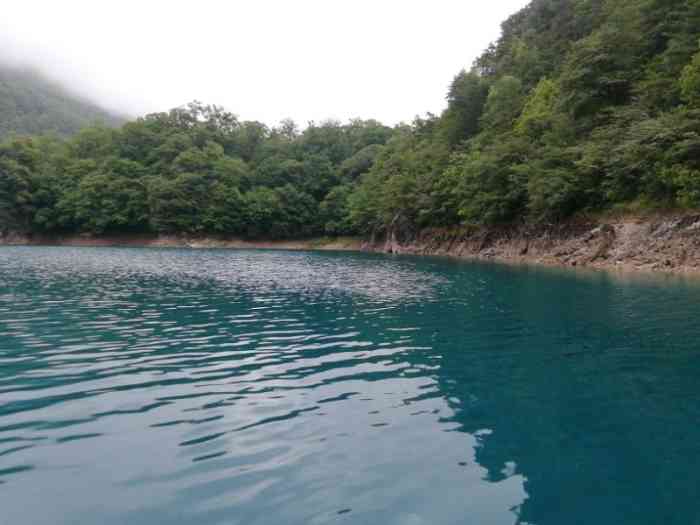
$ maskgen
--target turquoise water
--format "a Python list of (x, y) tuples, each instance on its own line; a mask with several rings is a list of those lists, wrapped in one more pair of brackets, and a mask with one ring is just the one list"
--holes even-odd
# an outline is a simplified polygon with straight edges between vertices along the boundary
[(356, 254), (67, 248), (0, 248), (0, 524), (23, 524), (457, 524), (700, 524), (700, 284), (679, 278), (621, 277), (608, 274)]

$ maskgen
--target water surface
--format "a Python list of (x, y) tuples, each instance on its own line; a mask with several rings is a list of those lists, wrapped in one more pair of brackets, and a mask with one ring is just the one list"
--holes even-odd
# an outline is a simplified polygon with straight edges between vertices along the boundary
[(608, 274), (355, 254), (214, 250), (58, 248), (0, 248), (0, 524), (394, 524), (398, 525), (447, 524), (700, 524), (700, 285), (677, 278), (620, 277)]

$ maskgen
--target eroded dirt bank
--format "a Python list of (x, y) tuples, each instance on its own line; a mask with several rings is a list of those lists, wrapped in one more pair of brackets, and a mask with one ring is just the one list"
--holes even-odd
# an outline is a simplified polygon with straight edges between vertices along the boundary
[(700, 213), (671, 216), (621, 219), (605, 221), (581, 221), (549, 226), (469, 227), (424, 230), (413, 234), (390, 232), (385, 239), (363, 243), (364, 250), (400, 254), (444, 255), (483, 260), (570, 266), (577, 266), (686, 273), (700, 273)]

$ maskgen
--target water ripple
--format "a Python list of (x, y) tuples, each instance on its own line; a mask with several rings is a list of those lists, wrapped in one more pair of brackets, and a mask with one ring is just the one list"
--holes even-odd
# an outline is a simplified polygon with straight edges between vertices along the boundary
[[(652, 501), (638, 480), (652, 477), (683, 492), (676, 479), (696, 480), (699, 434), (686, 423), (700, 415), (694, 384), (700, 358), (692, 342), (700, 333), (686, 322), (695, 305), (693, 284), (622, 283), (597, 277), (464, 265), (443, 261), (331, 254), (123, 249), (1, 248), (0, 261), (0, 504), (8, 523), (239, 523), (243, 524), (378, 523), (399, 524), (472, 523), (562, 523), (584, 518), (597, 523), (642, 523), (612, 511), (613, 500), (595, 489), (603, 475), (617, 488), (617, 505)], [(574, 487), (589, 486), (590, 497), (616, 521), (586, 511)], [(660, 304), (674, 305), (677, 316), (662, 308), (663, 331), (648, 326)], [(547, 512), (543, 502), (561, 499), (563, 510)], [(675, 510), (687, 519), (693, 511), (676, 502)], [(658, 517), (663, 504), (645, 509), (648, 516)], [(656, 460), (640, 450), (661, 450)]]

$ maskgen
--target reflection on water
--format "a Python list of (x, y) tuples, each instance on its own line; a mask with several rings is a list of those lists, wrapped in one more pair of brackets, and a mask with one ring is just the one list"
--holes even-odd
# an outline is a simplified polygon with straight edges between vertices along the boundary
[(36, 248), (1, 248), (0, 259), (0, 523), (351, 524), (585, 524), (699, 523), (700, 401), (696, 383), (700, 373), (699, 325), (695, 322), (700, 288), (694, 281), (622, 278), (606, 274), (468, 264), (441, 260), (360, 255), (240, 251)]

